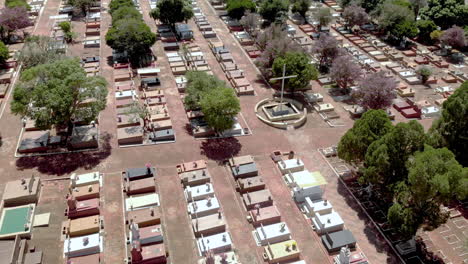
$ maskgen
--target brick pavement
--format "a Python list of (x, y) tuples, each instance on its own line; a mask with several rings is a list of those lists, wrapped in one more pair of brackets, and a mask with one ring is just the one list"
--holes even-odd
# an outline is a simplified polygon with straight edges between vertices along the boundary
[(124, 222), (123, 207), (124, 203), (122, 199), (122, 173), (110, 173), (103, 176), (103, 187), (101, 190), (101, 215), (104, 219), (104, 252), (106, 252), (103, 256), (104, 263), (122, 263), (125, 258), (125, 239), (126, 235), (124, 235), (127, 231), (124, 227)]

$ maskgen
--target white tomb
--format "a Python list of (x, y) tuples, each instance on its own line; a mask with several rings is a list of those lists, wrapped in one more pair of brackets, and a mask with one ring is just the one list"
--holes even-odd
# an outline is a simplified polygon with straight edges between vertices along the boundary
[(70, 187), (72, 188), (94, 184), (99, 183), (102, 188), (102, 179), (101, 174), (97, 171), (94, 172), (77, 175), (74, 173), (70, 176), (70, 180), (71, 180), (70, 184), (71, 186)]
[(148, 194), (131, 196), (125, 199), (125, 203), (126, 211), (133, 211), (133, 210), (145, 208), (155, 206), (159, 206), (160, 204), (159, 195), (155, 193), (150, 193)]
[(306, 197), (305, 200), (304, 207), (303, 207), (306, 213), (309, 217), (313, 217), (317, 214), (323, 215), (330, 214), (332, 211), (332, 205), (329, 201), (325, 200), (316, 200), (314, 201), (309, 198), (311, 197)]
[(187, 186), (184, 191), (184, 192), (187, 202), (195, 201), (205, 199), (208, 197), (213, 197), (214, 195), (214, 191), (213, 187), (211, 183), (207, 183), (205, 184), (199, 185), (191, 187), (192, 186)]
[(436, 117), (440, 115), (440, 108), (436, 106), (429, 106), (427, 107), (423, 107), (421, 110), (421, 114), (425, 117)]
[(231, 250), (232, 243), (230, 235), (228, 232), (222, 232), (224, 233), (220, 233), (210, 236), (204, 237), (197, 239), (197, 243), (200, 255), (204, 255), (209, 251), (213, 252), (214, 253), (219, 253)]
[(216, 213), (219, 211), (220, 207), (219, 202), (216, 197), (207, 197), (206, 199), (192, 202), (187, 205), (188, 212), (192, 219), (199, 217), (205, 216)]
[(333, 210), (332, 211), (331, 213), (322, 215), (318, 213), (315, 216), (312, 220), (318, 234), (322, 234), (334, 232), (342, 230), (344, 226), (344, 222), (339, 214)]
[(117, 100), (124, 99), (128, 99), (133, 98), (136, 94), (134, 90), (129, 90), (125, 91), (119, 91), (115, 92), (115, 96)]
[(265, 246), (269, 244), (272, 244), (280, 242), (291, 239), (289, 230), (285, 222), (282, 222), (264, 226), (263, 225), (257, 228), (253, 231), (254, 237), (258, 245)]
[(64, 242), (64, 255), (68, 257), (75, 257), (88, 255), (102, 252), (103, 248), (103, 239), (99, 233), (94, 234), (66, 239)]
[(303, 171), (304, 169), (304, 164), (302, 160), (300, 159), (289, 159), (287, 160), (283, 160), (278, 162), (278, 166), (283, 175), (290, 172), (292, 173), (295, 172)]

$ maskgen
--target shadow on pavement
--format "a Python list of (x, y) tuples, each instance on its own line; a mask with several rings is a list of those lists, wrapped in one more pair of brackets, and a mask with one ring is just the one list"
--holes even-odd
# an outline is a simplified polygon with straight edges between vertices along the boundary
[(110, 141), (111, 135), (107, 134), (102, 134), (101, 149), (96, 151), (51, 155), (28, 157), (21, 157), (16, 162), (17, 170), (31, 169), (36, 168), (41, 173), (49, 175), (55, 175), (59, 176), (71, 173), (76, 170), (81, 168), (88, 169), (92, 169), (98, 165), (111, 154), (111, 150)]
[(242, 146), (237, 139), (233, 137), (228, 137), (230, 138), (209, 139), (201, 143), (201, 154), (212, 160), (214, 160), (220, 163), (232, 157), (237, 155), (241, 150)]

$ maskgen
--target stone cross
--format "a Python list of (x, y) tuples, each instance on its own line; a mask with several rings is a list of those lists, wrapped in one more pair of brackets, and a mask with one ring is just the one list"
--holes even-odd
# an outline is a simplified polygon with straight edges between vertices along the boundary
[(298, 76), (296, 75), (285, 76), (286, 72), (286, 64), (283, 64), (283, 73), (282, 77), (271, 78), (270, 81), (279, 80), (283, 81), (282, 82), (281, 89), (280, 106), (280, 111), (282, 110), (282, 106), (284, 90), (284, 83), (286, 79), (296, 78)]

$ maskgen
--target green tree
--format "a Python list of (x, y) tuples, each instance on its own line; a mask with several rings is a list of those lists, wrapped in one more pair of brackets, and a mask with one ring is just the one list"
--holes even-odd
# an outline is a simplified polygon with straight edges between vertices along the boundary
[(81, 120), (86, 122), (90, 122), (96, 119), (98, 115), (106, 106), (107, 88), (107, 84), (104, 78), (100, 77), (87, 77), (85, 72), (78, 59), (69, 58), (49, 63), (43, 64), (26, 70), (22, 73), (20, 82), (15, 88), (11, 105), (11, 110), (14, 114), (27, 117), (35, 121), (36, 126), (41, 129), (48, 129), (55, 127), (68, 126), (68, 135), (71, 135), (74, 120)]
[(463, 168), (455, 159), (454, 155), (447, 148), (435, 149), (426, 145), (423, 151), (414, 153), (414, 157), (409, 159), (406, 165), (408, 172), (408, 179), (399, 183), (396, 195), (396, 203), (390, 207), (388, 214), (389, 222), (408, 238), (414, 236), (419, 227), (423, 225), (427, 227), (435, 228), (445, 221), (448, 215), (440, 210), (442, 204), (448, 202), (455, 197), (462, 200), (467, 198), (468, 192), (468, 168)]
[(286, 65), (286, 75), (297, 75), (297, 77), (285, 80), (285, 88), (290, 90), (291, 94), (297, 89), (302, 89), (309, 86), (311, 80), (316, 80), (318, 76), (318, 72), (316, 68), (310, 63), (310, 59), (308, 55), (302, 52), (288, 52), (282, 57), (278, 57), (274, 60), (272, 69), (273, 73), (273, 77), (279, 77), (283, 76), (283, 65)]
[(416, 22), (416, 25), (419, 31), (418, 37), (419, 41), (423, 42), (424, 43), (431, 43), (432, 41), (431, 37), (431, 33), (437, 29), (437, 26), (433, 21), (429, 20), (420, 20)]
[(443, 31), (439, 30), (435, 30), (430, 33), (430, 37), (433, 41), (437, 41), (440, 40), (441, 36), (443, 35)]
[(388, 133), (370, 145), (365, 156), (365, 167), (361, 169), (363, 174), (360, 180), (367, 183), (371, 183), (383, 191), (383, 194), (391, 194), (394, 188), (396, 183), (406, 179), (408, 171), (405, 165), (409, 157), (415, 152), (423, 149), (426, 138), (425, 132), (421, 124), (414, 120), (407, 123), (399, 123)]
[(112, 13), (112, 24), (116, 24), (118, 20), (126, 20), (130, 19), (141, 20), (143, 19), (141, 14), (140, 13), (135, 7), (131, 6), (123, 6), (116, 10)]
[(239, 100), (235, 94), (233, 89), (223, 86), (225, 87), (219, 87), (215, 89), (212, 89), (205, 93), (204, 94), (200, 101), (201, 110), (204, 114), (204, 118), (208, 125), (216, 132), (222, 132), (233, 127), (234, 123), (234, 119), (240, 111), (240, 105)]
[(428, 6), (421, 8), (420, 13), (421, 18), (425, 20), (432, 20), (435, 24), (439, 26), (443, 29), (446, 29), (454, 25), (464, 26), (468, 24), (468, 5), (465, 5), (464, 0), (428, 0)]
[(370, 110), (365, 112), (361, 118), (354, 123), (353, 127), (346, 132), (342, 137), (338, 145), (338, 157), (346, 161), (357, 164), (364, 161), (367, 150), (372, 143), (388, 133), (393, 127), (390, 119), (385, 111), (381, 110)]
[(24, 0), (6, 0), (5, 2), (5, 6), (9, 8), (19, 7), (23, 7), (29, 10), (31, 9), (30, 5)]
[(276, 22), (283, 22), (286, 17), (289, 7), (289, 1), (287, 0), (264, 0), (260, 3), (259, 8), (259, 14), (266, 20), (271, 23)]
[(424, 85), (432, 74), (432, 70), (429, 67), (425, 66), (421, 66), (421, 67), (417, 69), (416, 73), (420, 75), (421, 77), (422, 82)]
[(76, 37), (76, 35), (75, 33), (71, 31), (72, 27), (71, 23), (67, 21), (64, 21), (59, 23), (59, 26), (64, 33), (64, 38), (67, 43), (69, 43), (73, 41)]
[(255, 3), (251, 0), (228, 0), (226, 8), (227, 11), (229, 16), (236, 19), (241, 19), (244, 15), (247, 10), (252, 11), (250, 12), (255, 12), (256, 8), (256, 7)]
[(330, 8), (326, 7), (322, 7), (317, 10), (315, 16), (319, 23), (319, 26), (322, 27), (326, 26), (331, 22), (332, 18)]
[(9, 56), (9, 50), (7, 46), (1, 41), (0, 42), (0, 63), (4, 63), (8, 60)]
[(468, 117), (468, 82), (465, 82), (443, 103), (441, 117), (433, 122), (431, 129), (429, 131), (429, 137), (431, 145), (438, 147), (442, 147), (445, 146), (453, 152), (460, 163), (461, 164), (466, 167), (468, 166)]
[(129, 107), (125, 113), (125, 115), (129, 115), (130, 117), (131, 122), (138, 122), (139, 120), (143, 120), (143, 126), (146, 127), (147, 125), (148, 117), (150, 113), (148, 109), (145, 105), (135, 102)]
[(400, 5), (396, 4), (390, 0), (385, 1), (380, 7), (373, 12), (373, 16), (377, 18), (378, 22), (380, 28), (388, 32), (395, 28), (399, 24), (405, 21), (414, 21), (414, 12), (407, 7)]
[(418, 35), (418, 30), (416, 26), (414, 21), (406, 20), (403, 21), (395, 25), (390, 31), (390, 32), (393, 36), (399, 40), (403, 40), (406, 38), (413, 38)]
[(298, 13), (303, 17), (305, 18), (306, 14), (309, 10), (309, 8), (312, 2), (311, 0), (294, 0), (292, 4), (292, 6), (291, 11), (295, 13), (297, 12)]
[(146, 51), (154, 44), (156, 40), (156, 36), (150, 29), (142, 20), (136, 19), (123, 19), (116, 22), (108, 31), (106, 35), (106, 43), (112, 48), (120, 52), (127, 51), (131, 58), (135, 58)]
[(119, 8), (126, 7), (134, 7), (134, 4), (132, 0), (112, 0), (109, 5), (109, 13), (112, 15), (114, 11), (118, 10)]
[(162, 22), (169, 25), (174, 29), (176, 23), (186, 21), (193, 17), (193, 11), (189, 1), (185, 0), (162, 0), (158, 1), (157, 8), (150, 10), (150, 15), (154, 20), (158, 19)]
[(49, 37), (45, 36), (31, 36), (25, 39), (25, 43), (19, 54), (18, 59), (19, 62), (22, 63), (24, 69), (26, 69), (43, 64), (52, 62), (60, 59), (64, 57), (64, 55), (60, 53), (55, 49), (50, 49), (50, 44), (53, 40)]
[(184, 98), (184, 103), (186, 108), (191, 110), (195, 110), (200, 109), (201, 105), (200, 104), (201, 99), (204, 94), (212, 90), (217, 89), (220, 87), (227, 87), (225, 82), (222, 81), (215, 77), (204, 72), (196, 71), (190, 71), (186, 74), (187, 82), (186, 91), (186, 95)]
[(96, 2), (93, 0), (68, 0), (68, 4), (76, 8), (80, 9), (83, 14), (87, 14), (89, 10), (93, 5)]
[[(368, 13), (370, 13), (376, 10), (379, 5), (383, 2), (385, 1), (383, 0), (364, 0), (366, 1), (361, 1), (361, 5), (365, 10)], [(353, 1), (348, 1), (351, 2)]]

